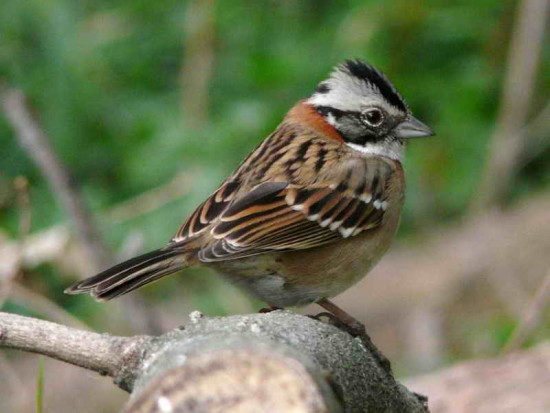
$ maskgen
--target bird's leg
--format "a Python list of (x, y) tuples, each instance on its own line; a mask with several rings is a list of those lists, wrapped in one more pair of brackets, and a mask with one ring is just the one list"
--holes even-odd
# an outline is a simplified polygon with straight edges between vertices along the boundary
[(374, 344), (369, 336), (366, 332), (366, 328), (362, 323), (326, 298), (323, 298), (316, 303), (328, 311), (329, 313), (325, 312), (318, 314), (315, 318), (327, 316), (334, 325), (347, 332), (352, 336), (360, 338), (365, 346), (377, 360), (382, 368), (389, 373), (391, 373), (391, 365), (389, 361)]
[[(326, 298), (322, 298), (321, 300), (317, 301), (317, 304), (324, 308), (338, 320), (342, 324), (343, 324), (347, 332), (354, 336), (360, 336), (367, 333), (364, 325), (352, 316), (339, 307), (335, 304)], [(326, 313), (322, 314), (326, 316)]]
[(276, 306), (270, 303), (266, 303), (268, 304), (268, 307), (266, 308), (262, 308), (257, 312), (262, 313), (269, 313), (276, 310), (282, 310), (282, 308)]

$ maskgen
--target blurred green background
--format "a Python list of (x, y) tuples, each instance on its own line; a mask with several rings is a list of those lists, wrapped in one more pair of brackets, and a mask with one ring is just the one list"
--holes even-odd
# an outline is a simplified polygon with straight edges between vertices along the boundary
[[(422, 1), (330, 1), (326, 0), (232, 1), (58, 0), (5, 0), (0, 3), (0, 77), (6, 86), (23, 89), (58, 155), (80, 186), (100, 231), (113, 255), (120, 256), (132, 236), (139, 241), (132, 254), (161, 246), (173, 235), (183, 220), (279, 122), (294, 102), (307, 96), (335, 65), (346, 58), (359, 57), (381, 68), (403, 94), (417, 117), (436, 129), (437, 138), (416, 141), (409, 145), (405, 166), (408, 180), (407, 200), (399, 236), (401, 244), (418, 245), (434, 227), (460, 222), (466, 217), (484, 167), (500, 101), (509, 41), (516, 13), (516, 0)], [(140, 291), (136, 296), (155, 316), (152, 329), (174, 327), (186, 311), (197, 308), (208, 314), (219, 315), (257, 310), (262, 304), (253, 303), (207, 271), (190, 270)], [(20, 175), (29, 179), (32, 210), (32, 234), (67, 222), (67, 216), (44, 177), (19, 144), (8, 121), (0, 115), (0, 235), (5, 242), (18, 238), (19, 213), (12, 179)], [(46, 263), (25, 271), (19, 282), (94, 328), (120, 334), (142, 332), (142, 327), (128, 324), (127, 316), (117, 303), (97, 304), (88, 297), (64, 297), (62, 290), (79, 275), (69, 267)], [(505, 207), (550, 188), (550, 152), (547, 147), (518, 169), (504, 201)], [(113, 212), (121, 203), (165, 185), (176, 177), (184, 189), (142, 213)], [(529, 114), (534, 117), (547, 102), (550, 88), (550, 49), (543, 49)], [(43, 316), (24, 300), (8, 299), (2, 309)], [(483, 324), (497, 335), (508, 334), (512, 324), (505, 316)], [(466, 356), (463, 349), (450, 348), (446, 354), (448, 360)], [(404, 374), (413, 372), (403, 365), (400, 370)]]

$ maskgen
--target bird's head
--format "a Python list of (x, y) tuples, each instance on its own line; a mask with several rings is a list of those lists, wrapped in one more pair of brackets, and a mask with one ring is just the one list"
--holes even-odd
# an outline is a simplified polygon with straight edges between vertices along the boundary
[(336, 67), (328, 79), (324, 80), (318, 84), (314, 92), (306, 101), (316, 109), (319, 114), (340, 133), (345, 142), (351, 147), (362, 152), (389, 156), (397, 159), (401, 158), (402, 149), (405, 139), (416, 137), (433, 136), (434, 132), (426, 125), (414, 117), (400, 94), (385, 76), (374, 67), (359, 60), (348, 60)]

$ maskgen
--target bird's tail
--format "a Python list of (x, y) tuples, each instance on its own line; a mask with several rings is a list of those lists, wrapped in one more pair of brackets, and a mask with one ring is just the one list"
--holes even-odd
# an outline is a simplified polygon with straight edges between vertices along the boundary
[(94, 276), (74, 284), (64, 291), (68, 294), (77, 294), (88, 293), (98, 300), (104, 301), (112, 299), (127, 293), (147, 284), (185, 268), (189, 266), (190, 252), (174, 245), (162, 249), (156, 250), (150, 252), (123, 262), (108, 269)]

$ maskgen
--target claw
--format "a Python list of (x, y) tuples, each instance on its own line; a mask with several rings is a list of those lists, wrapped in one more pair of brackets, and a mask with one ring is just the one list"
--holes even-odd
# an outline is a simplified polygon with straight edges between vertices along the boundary
[(270, 306), (266, 308), (262, 308), (257, 312), (264, 314), (269, 313), (273, 311), (280, 310), (282, 310), (282, 308), (271, 305), (268, 305)]
[(307, 315), (307, 317), (318, 321), (323, 322), (322, 318), (326, 317), (329, 323), (334, 324), (335, 324), (340, 321), (331, 313), (327, 312), (323, 312), (313, 315)]

